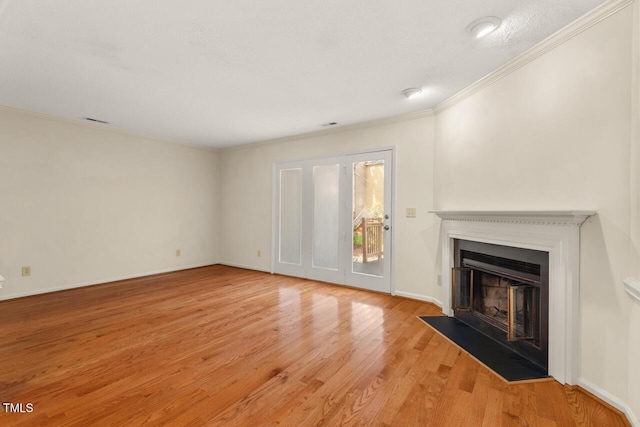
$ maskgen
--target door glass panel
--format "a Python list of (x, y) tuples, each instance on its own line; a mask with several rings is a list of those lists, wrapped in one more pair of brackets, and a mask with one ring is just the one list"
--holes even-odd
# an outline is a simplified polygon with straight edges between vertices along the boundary
[(279, 258), (280, 262), (285, 263), (300, 264), (301, 260), (301, 236), (302, 214), (302, 169), (284, 169), (280, 171), (280, 237)]
[(313, 267), (325, 268), (334, 270), (338, 270), (339, 240), (339, 180), (340, 164), (313, 166), (314, 191), (313, 214)]
[(384, 161), (378, 161), (352, 162), (353, 183), (352, 194), (352, 272), (377, 276), (381, 277), (384, 272), (383, 266), (384, 250)]

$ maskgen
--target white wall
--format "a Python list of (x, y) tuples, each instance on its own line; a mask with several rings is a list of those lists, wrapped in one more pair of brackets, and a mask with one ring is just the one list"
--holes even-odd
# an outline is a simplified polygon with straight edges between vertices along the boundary
[[(218, 260), (219, 164), (216, 152), (146, 138), (116, 131), (104, 126), (50, 117), (7, 108), (0, 108), (0, 273), (6, 280), (0, 294), (1, 299), (160, 271), (212, 264)], [(32, 271), (31, 277), (21, 277), (21, 268), (30, 264)], [(176, 249), (181, 249), (181, 257), (176, 257)]]
[[(396, 146), (397, 170), (395, 234), (396, 244), (396, 290), (400, 293), (439, 299), (441, 294), (436, 282), (435, 271), (437, 248), (438, 225), (432, 216), (426, 213), (432, 208), (433, 174), (433, 116), (423, 115), (414, 118), (304, 136), (263, 144), (223, 150), (221, 154), (221, 192), (222, 222), (221, 263), (271, 271), (272, 179), (272, 166), (275, 161), (298, 159), (351, 152), (379, 147)], [(411, 220), (403, 215), (407, 207), (417, 207), (417, 218)], [(257, 257), (257, 250), (262, 251), (262, 257)]]
[(603, 390), (623, 402), (634, 402), (634, 411), (639, 412), (640, 395), (629, 389), (629, 370), (636, 369), (637, 349), (632, 352), (629, 337), (635, 334), (634, 342), (640, 340), (637, 330), (631, 335), (630, 312), (637, 309), (623, 291), (622, 280), (634, 271), (630, 201), (631, 161), (632, 62), (631, 58), (633, 23), (632, 7), (627, 7), (486, 88), (436, 115), (436, 151), (435, 206), (444, 210), (529, 210), (596, 209), (599, 215), (587, 221), (581, 228), (581, 376), (583, 384)]
[[(272, 163), (276, 161), (344, 153), (390, 146), (397, 147), (396, 290), (401, 294), (427, 299), (442, 299), (439, 281), (439, 221), (427, 210), (597, 209), (598, 216), (587, 221), (581, 229), (581, 376), (583, 384), (640, 414), (640, 307), (623, 292), (622, 278), (640, 274), (640, 181), (638, 58), (640, 54), (638, 1), (624, 9), (484, 89), (436, 114), (347, 128), (215, 152), (161, 142), (96, 126), (0, 108), (0, 272), (7, 280), (0, 298), (163, 270), (220, 262), (267, 271), (271, 268)], [(33, 272), (30, 278), (19, 277), (21, 265), (32, 265)], [(417, 207), (418, 218), (412, 220), (402, 215), (407, 207)], [(183, 257), (174, 257), (179, 247)]]
[[(637, 70), (632, 63), (637, 51), (637, 2), (618, 12), (487, 87), (429, 117), (351, 129), (226, 150), (221, 153), (222, 252), (221, 262), (265, 270), (270, 270), (271, 249), (271, 168), (273, 161), (324, 155), (391, 145), (398, 146), (397, 221), (397, 291), (426, 299), (442, 299), (439, 278), (439, 221), (426, 210), (550, 210), (597, 209), (598, 215), (581, 226), (581, 326), (580, 371), (581, 385), (631, 413), (640, 413), (640, 380), (639, 309), (623, 291), (622, 279), (640, 270), (639, 256), (634, 241), (640, 241), (640, 220), (632, 215), (640, 210), (639, 160), (640, 146), (632, 124), (637, 121), (639, 88), (632, 86)], [(406, 207), (418, 207), (417, 221), (401, 217)], [(263, 257), (255, 257), (259, 248)]]
[[(631, 146), (632, 152), (631, 160), (632, 168), (631, 182), (632, 194), (632, 225), (635, 229), (635, 239), (633, 248), (631, 252), (632, 260), (636, 259), (634, 273), (636, 277), (640, 276), (640, 252), (639, 247), (640, 239), (640, 115), (640, 2), (634, 1), (634, 27), (632, 53), (633, 63), (632, 92), (635, 96), (632, 100), (632, 142)], [(629, 328), (627, 339), (629, 343), (629, 354), (627, 367), (628, 373), (628, 397), (627, 401), (636, 417), (640, 417), (640, 303), (635, 302), (632, 306), (630, 315)], [(636, 420), (637, 425), (640, 425), (640, 420)]]

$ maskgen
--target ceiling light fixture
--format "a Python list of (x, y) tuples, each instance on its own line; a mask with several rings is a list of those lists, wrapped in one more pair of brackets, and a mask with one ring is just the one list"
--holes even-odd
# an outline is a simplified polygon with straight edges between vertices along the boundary
[(476, 38), (481, 38), (498, 29), (501, 24), (501, 20), (497, 17), (493, 16), (489, 16), (487, 17), (479, 18), (472, 22), (467, 26), (467, 32), (471, 34)]
[(408, 88), (404, 90), (403, 89), (402, 93), (407, 99), (411, 99), (421, 94), (422, 92), (422, 90), (418, 88)]

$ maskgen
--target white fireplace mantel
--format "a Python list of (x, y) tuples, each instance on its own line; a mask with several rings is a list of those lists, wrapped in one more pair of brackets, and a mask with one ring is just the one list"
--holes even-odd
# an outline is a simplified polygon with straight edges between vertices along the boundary
[(520, 223), (555, 225), (567, 225), (580, 226), (587, 218), (596, 214), (596, 211), (588, 211), (583, 211), (430, 211), (444, 220), (472, 221), (493, 222)]
[(548, 366), (549, 374), (561, 383), (576, 384), (578, 379), (579, 319), (579, 273), (580, 225), (589, 217), (597, 213), (590, 210), (578, 211), (431, 211), (442, 219), (442, 290), (443, 313), (452, 317), (451, 302), (451, 270), (454, 265), (454, 240), (459, 239), (549, 252), (549, 361)]

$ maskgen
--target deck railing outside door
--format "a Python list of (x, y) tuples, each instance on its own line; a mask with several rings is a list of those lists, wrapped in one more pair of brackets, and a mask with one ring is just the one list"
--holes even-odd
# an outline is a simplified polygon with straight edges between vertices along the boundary
[(369, 257), (375, 257), (379, 260), (383, 254), (383, 220), (380, 218), (362, 218), (362, 234), (363, 256), (363, 263), (367, 263), (369, 261)]

